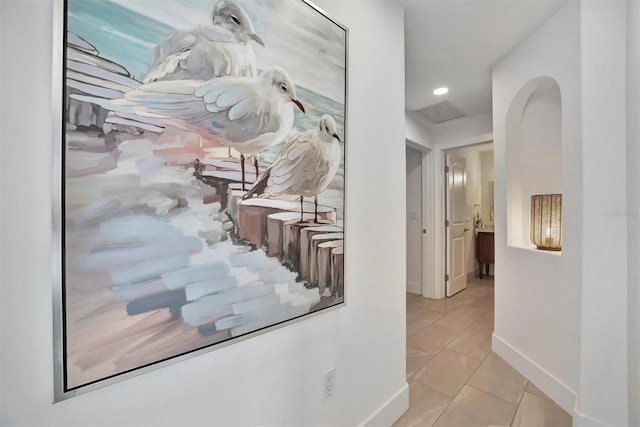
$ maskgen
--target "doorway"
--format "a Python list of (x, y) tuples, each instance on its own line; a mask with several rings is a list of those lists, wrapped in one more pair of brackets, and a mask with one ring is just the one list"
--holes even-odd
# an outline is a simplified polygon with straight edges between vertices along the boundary
[(435, 204), (434, 191), (435, 187), (434, 162), (435, 157), (433, 149), (406, 139), (406, 193), (406, 229), (407, 245), (406, 249), (407, 275), (406, 292), (426, 297), (433, 293), (432, 289), (435, 285), (433, 276), (435, 251), (433, 249), (436, 235), (434, 222)]
[[(493, 142), (476, 145), (459, 147), (444, 151), (445, 172), (444, 181), (444, 201), (443, 205), (445, 221), (444, 255), (445, 263), (445, 294), (448, 298), (466, 287), (466, 282), (477, 277), (493, 278), (494, 262), (493, 233), (494, 226), (493, 177), (494, 172), (493, 161)], [(487, 242), (491, 243), (490, 248)], [(488, 274), (484, 275), (485, 270)]]

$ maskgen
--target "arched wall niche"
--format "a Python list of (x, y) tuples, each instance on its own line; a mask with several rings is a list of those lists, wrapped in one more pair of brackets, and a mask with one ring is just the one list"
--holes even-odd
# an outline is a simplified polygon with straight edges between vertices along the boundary
[(528, 82), (523, 86), (511, 102), (506, 119), (506, 168), (507, 200), (507, 242), (510, 247), (535, 248), (530, 239), (530, 205), (531, 195), (562, 193), (562, 100), (560, 88), (556, 81), (549, 77), (539, 77)]

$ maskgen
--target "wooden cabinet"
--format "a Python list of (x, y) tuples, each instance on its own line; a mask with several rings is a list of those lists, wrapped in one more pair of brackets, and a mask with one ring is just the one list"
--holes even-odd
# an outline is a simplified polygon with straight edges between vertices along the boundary
[(477, 230), (476, 247), (476, 255), (479, 266), (479, 277), (483, 279), (483, 265), (488, 276), (489, 272), (489, 268), (490, 264), (494, 264), (494, 231), (485, 231)]

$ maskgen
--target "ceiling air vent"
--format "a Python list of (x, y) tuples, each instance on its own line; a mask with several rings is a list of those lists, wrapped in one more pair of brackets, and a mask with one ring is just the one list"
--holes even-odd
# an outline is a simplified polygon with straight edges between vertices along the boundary
[(451, 120), (462, 117), (466, 114), (457, 109), (448, 101), (442, 101), (442, 102), (426, 107), (418, 111), (425, 116), (434, 123), (439, 123)]

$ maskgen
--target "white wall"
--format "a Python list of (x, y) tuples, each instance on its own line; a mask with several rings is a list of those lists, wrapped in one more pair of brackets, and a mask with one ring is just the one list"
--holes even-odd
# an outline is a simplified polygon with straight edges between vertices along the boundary
[(522, 183), (530, 186), (526, 192), (532, 193), (536, 191), (542, 193), (562, 192), (561, 182), (562, 160), (560, 155), (561, 141), (561, 100), (556, 87), (533, 93), (529, 99), (523, 113), (522, 122), (522, 143), (525, 149), (521, 152), (520, 167), (524, 168), (523, 176), (535, 176), (535, 184), (530, 180)]
[(628, 310), (629, 318), (628, 329), (629, 351), (628, 356), (629, 374), (629, 425), (640, 425), (640, 405), (633, 402), (640, 402), (640, 263), (636, 262), (640, 259), (640, 123), (637, 119), (640, 115), (640, 3), (635, 0), (629, 0), (628, 4), (627, 67), (627, 205), (628, 227)]
[[(627, 315), (627, 308), (637, 309), (637, 302), (626, 302), (629, 288), (637, 295), (634, 271), (627, 268), (627, 259), (637, 264), (637, 255), (628, 258), (627, 248), (637, 251), (636, 235), (627, 243), (627, 206), (637, 206), (637, 192), (628, 198), (627, 183), (638, 177), (628, 175), (626, 154), (637, 152), (626, 133), (626, 77), (627, 3), (584, 0), (577, 4), (571, 1), (494, 69), (494, 118), (497, 224), (496, 232), (498, 257), (502, 260), (496, 274), (496, 320), (493, 345), (495, 350), (569, 411), (573, 408), (574, 425), (629, 425), (629, 414), (636, 416), (637, 390), (632, 379), (630, 388), (628, 355), (638, 355), (638, 341), (628, 343), (627, 325), (638, 318)], [(559, 84), (562, 100), (562, 131), (563, 250), (560, 256), (532, 250), (507, 247), (504, 227), (499, 220), (507, 214), (505, 145), (505, 119), (508, 106), (519, 88), (538, 77), (550, 77)]]
[[(378, 233), (381, 224), (390, 230), (405, 229), (405, 199), (403, 11), (399, 5), (368, 2), (367, 7), (328, 1), (318, 2), (330, 15), (350, 28), (350, 65), (346, 227), (349, 234), (346, 258), (347, 306), (259, 336), (57, 404), (52, 405), (52, 354), (50, 249), (51, 113), (50, 53), (52, 13), (49, 1), (0, 1), (2, 66), (1, 97), (2, 128), (0, 138), (1, 222), (0, 263), (1, 376), (0, 423), (7, 425), (214, 425), (354, 425), (367, 421), (389, 425), (409, 405), (405, 376), (405, 239), (403, 233)], [(336, 366), (337, 384), (335, 397), (322, 401), (321, 373), (330, 366)], [(379, 50), (387, 52), (386, 61), (379, 61)], [(383, 204), (372, 193), (386, 195)], [(376, 245), (371, 244), (371, 235), (376, 235)]]
[(431, 149), (435, 143), (435, 138), (433, 134), (432, 127), (428, 122), (428, 120), (418, 113), (413, 111), (405, 111), (405, 138), (425, 148)]
[[(566, 410), (572, 412), (578, 381), (580, 318), (581, 239), (582, 227), (581, 198), (582, 194), (580, 136), (580, 34), (579, 7), (576, 2), (569, 2), (527, 39), (495, 66), (493, 74), (493, 105), (494, 133), (496, 270), (495, 275), (495, 330), (493, 340), (493, 349), (540, 387)], [(507, 246), (507, 159), (506, 116), (513, 99), (526, 84), (534, 79), (545, 76), (554, 79), (559, 85), (562, 97), (562, 161), (563, 223), (563, 249), (561, 255)]]
[(580, 372), (578, 410), (584, 420), (583, 424), (590, 424), (595, 420), (607, 425), (628, 425), (627, 351), (622, 350), (627, 348), (627, 219), (625, 214), (627, 198), (626, 187), (626, 69), (626, 1), (602, 2), (596, 0), (585, 0), (581, 4), (582, 132), (583, 192), (583, 224), (580, 354)]

